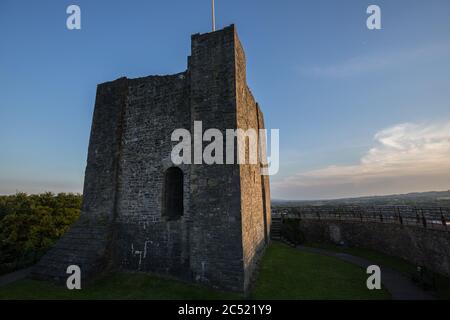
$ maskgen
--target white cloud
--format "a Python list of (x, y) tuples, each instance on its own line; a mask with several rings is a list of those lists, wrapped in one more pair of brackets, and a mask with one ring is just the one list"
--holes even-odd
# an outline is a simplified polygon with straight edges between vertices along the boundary
[(374, 137), (375, 145), (365, 153), (358, 163), (353, 165), (339, 166), (334, 165), (297, 174), (274, 182), (273, 187), (277, 194), (289, 194), (289, 198), (295, 195), (310, 194), (310, 197), (334, 197), (359, 195), (375, 193), (380, 194), (415, 191), (423, 191), (428, 188), (438, 188), (450, 189), (450, 122), (429, 124), (417, 124), (409, 123), (399, 124), (376, 133)]

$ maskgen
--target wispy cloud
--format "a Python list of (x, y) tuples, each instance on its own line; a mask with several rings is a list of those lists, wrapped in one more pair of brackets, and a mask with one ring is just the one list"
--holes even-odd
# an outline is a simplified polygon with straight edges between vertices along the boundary
[(397, 66), (406, 65), (419, 60), (425, 61), (448, 54), (450, 53), (450, 45), (440, 44), (434, 44), (418, 48), (398, 50), (399, 51), (369, 53), (365, 55), (350, 58), (332, 65), (305, 67), (301, 67), (299, 70), (302, 75), (318, 77), (326, 77), (337, 78), (348, 77), (366, 73), (369, 73)]
[(274, 182), (273, 186), (276, 191), (287, 191), (291, 198), (295, 194), (301, 195), (314, 189), (314, 195), (322, 188), (325, 193), (329, 193), (328, 197), (347, 196), (358, 190), (360, 194), (366, 194), (372, 192), (379, 193), (390, 193), (382, 190), (389, 190), (389, 184), (403, 184), (402, 189), (412, 191), (428, 188), (436, 181), (435, 188), (444, 187), (450, 189), (450, 121), (441, 123), (421, 124), (408, 123), (398, 124), (392, 127), (384, 129), (375, 134), (373, 147), (367, 151), (357, 164), (341, 166), (332, 165), (324, 168), (300, 173)]

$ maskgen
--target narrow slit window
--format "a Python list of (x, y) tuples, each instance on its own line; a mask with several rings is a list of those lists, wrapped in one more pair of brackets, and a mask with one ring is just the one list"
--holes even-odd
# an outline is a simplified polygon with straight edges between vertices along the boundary
[(181, 169), (176, 167), (170, 167), (165, 173), (163, 192), (163, 210), (162, 215), (168, 220), (176, 220), (180, 219), (183, 214), (184, 207), (183, 206), (183, 173)]

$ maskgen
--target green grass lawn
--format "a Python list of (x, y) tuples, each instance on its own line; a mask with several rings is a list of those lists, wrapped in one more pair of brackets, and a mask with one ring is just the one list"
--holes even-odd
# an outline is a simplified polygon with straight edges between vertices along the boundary
[(366, 286), (367, 275), (361, 268), (346, 262), (330, 257), (300, 251), (279, 243), (274, 243), (269, 248), (262, 261), (262, 265), (256, 285), (250, 297), (257, 299), (387, 299), (391, 296), (384, 290), (369, 291)]
[[(383, 265), (397, 271), (402, 273), (408, 277), (412, 277), (416, 271), (416, 267), (412, 264), (405, 260), (400, 258), (390, 256), (373, 250), (361, 248), (357, 248), (339, 247), (334, 245), (324, 244), (307, 244), (308, 246), (326, 249), (331, 251), (347, 253), (356, 256), (362, 257), (379, 265)], [(436, 285), (436, 294), (438, 298), (449, 300), (450, 298), (450, 280), (449, 278), (439, 274), (434, 274)]]
[(0, 288), (0, 299), (167, 299), (171, 300), (184, 299), (237, 299), (242, 297), (238, 294), (218, 291), (192, 284), (190, 284), (175, 280), (167, 279), (144, 273), (114, 273), (103, 277), (97, 280), (89, 286), (80, 290), (68, 290), (63, 287), (54, 285), (46, 282), (27, 279), (21, 280), (7, 286)]
[[(279, 243), (272, 243), (262, 260), (258, 278), (254, 288), (247, 298), (254, 299), (387, 299), (391, 296), (384, 290), (369, 291), (366, 287), (367, 276), (363, 270), (351, 264), (333, 258), (300, 251)], [(46, 282), (25, 279), (0, 288), (0, 299), (244, 299), (243, 295), (235, 293), (216, 291), (201, 286), (141, 273), (114, 273), (97, 280), (88, 287), (81, 290), (70, 291), (62, 287), (58, 287)]]

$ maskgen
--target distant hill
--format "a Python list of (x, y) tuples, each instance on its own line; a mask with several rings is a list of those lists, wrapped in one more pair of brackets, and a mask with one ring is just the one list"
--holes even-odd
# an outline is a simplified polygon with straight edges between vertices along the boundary
[(291, 201), (287, 200), (272, 200), (272, 205), (277, 206), (291, 206), (295, 207), (300, 206), (310, 206), (333, 205), (360, 205), (364, 206), (373, 205), (408, 205), (425, 207), (428, 206), (433, 206), (450, 207), (450, 190), (446, 191), (419, 192), (403, 194), (380, 196), (370, 196), (353, 198), (349, 198), (329, 200), (308, 200), (304, 201), (294, 200)]

